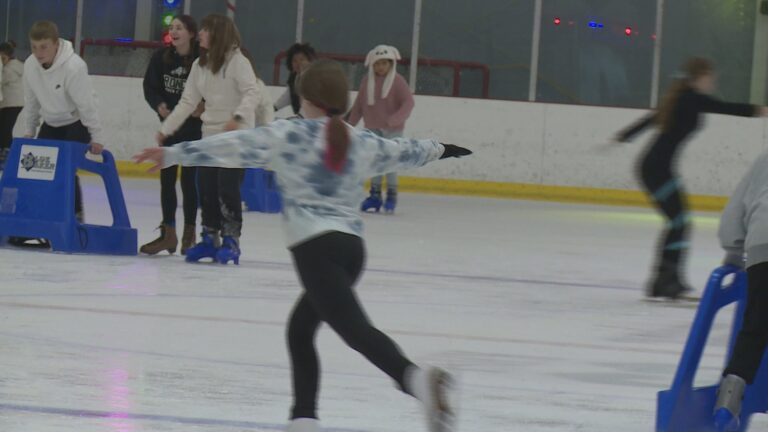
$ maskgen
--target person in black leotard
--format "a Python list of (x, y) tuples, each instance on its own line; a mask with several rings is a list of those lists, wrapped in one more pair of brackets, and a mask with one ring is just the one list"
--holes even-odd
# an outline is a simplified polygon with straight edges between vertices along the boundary
[(620, 142), (626, 142), (650, 125), (656, 125), (660, 131), (640, 158), (638, 166), (638, 175), (645, 190), (656, 207), (666, 220), (666, 226), (659, 240), (657, 254), (652, 277), (647, 287), (647, 296), (653, 298), (679, 298), (691, 290), (684, 281), (683, 263), (689, 244), (690, 218), (686, 194), (677, 172), (675, 163), (680, 150), (688, 137), (699, 126), (701, 113), (716, 113), (749, 117), (754, 116), (764, 116), (768, 113), (765, 108), (747, 104), (724, 102), (710, 96), (716, 86), (716, 77), (713, 65), (708, 59), (692, 58), (686, 62), (683, 68), (683, 76), (674, 82), (657, 110), (619, 133), (615, 139)]

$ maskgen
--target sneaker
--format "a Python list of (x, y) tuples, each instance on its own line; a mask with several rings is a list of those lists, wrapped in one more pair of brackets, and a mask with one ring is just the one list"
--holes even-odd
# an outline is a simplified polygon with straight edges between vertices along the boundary
[(218, 234), (207, 230), (204, 230), (201, 235), (201, 241), (193, 247), (187, 250), (185, 261), (188, 262), (197, 262), (204, 258), (210, 258), (215, 261), (218, 250), (220, 246), (220, 238)]
[(395, 209), (397, 202), (397, 191), (390, 188), (387, 192), (387, 196), (384, 205), (384, 209), (386, 213), (393, 213)]
[(374, 210), (375, 212), (379, 212), (382, 205), (381, 190), (371, 188), (369, 197), (366, 198), (361, 205), (361, 211), (366, 212), (370, 210)]
[(226, 264), (230, 261), (233, 261), (235, 265), (239, 265), (239, 258), (241, 252), (239, 246), (239, 242), (237, 238), (230, 236), (224, 236), (223, 239), (221, 248), (217, 251), (216, 256), (216, 261), (222, 264)]

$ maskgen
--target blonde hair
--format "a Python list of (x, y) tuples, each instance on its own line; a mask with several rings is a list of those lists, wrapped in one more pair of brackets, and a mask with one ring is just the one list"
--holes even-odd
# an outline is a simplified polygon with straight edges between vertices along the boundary
[(51, 21), (44, 20), (34, 22), (29, 32), (29, 39), (33, 41), (38, 41), (48, 39), (55, 41), (59, 40), (59, 33), (57, 25)]

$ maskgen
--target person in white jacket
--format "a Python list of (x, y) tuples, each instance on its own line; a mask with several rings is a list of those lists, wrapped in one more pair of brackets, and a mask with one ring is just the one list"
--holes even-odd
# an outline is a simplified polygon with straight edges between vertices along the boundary
[[(99, 117), (96, 97), (86, 64), (74, 51), (72, 43), (59, 37), (59, 32), (56, 24), (50, 21), (37, 21), (32, 26), (29, 32), (32, 53), (25, 62), (23, 75), (24, 107), (17, 121), (23, 123), (15, 131), (22, 130), (21, 135), (28, 138), (34, 137), (38, 128), (37, 138), (81, 142), (89, 145), (89, 151), (94, 154), (101, 154), (106, 138)], [(82, 223), (84, 219), (81, 186), (76, 175), (75, 210), (77, 219)], [(13, 241), (15, 245), (20, 241)]]
[(722, 374), (723, 378), (719, 390), (715, 410), (717, 421), (738, 423), (742, 399), (746, 386), (753, 384), (760, 368), (768, 343), (768, 259), (768, 153), (763, 153), (757, 159), (751, 168), (737, 186), (722, 215), (718, 233), (721, 245), (726, 253), (723, 264), (746, 268), (747, 276), (747, 304), (742, 325), (728, 363)]
[[(202, 51), (200, 56), (193, 64), (180, 101), (164, 121), (157, 136), (158, 145), (162, 145), (166, 138), (174, 133), (195, 110), (200, 102), (204, 101), (205, 109), (201, 117), (203, 123), (202, 134), (204, 138), (223, 132), (256, 127), (256, 112), (272, 114), (270, 99), (268, 105), (264, 103), (267, 94), (265, 86), (256, 76), (251, 63), (240, 50), (241, 42), (239, 31), (231, 19), (222, 15), (211, 14), (202, 20), (199, 41)], [(242, 207), (240, 193), (240, 183), (244, 173), (242, 169), (202, 167), (198, 170), (198, 189), (201, 201), (203, 230), (200, 243), (187, 250), (186, 262), (196, 262), (206, 257), (225, 264), (231, 260), (238, 265), (240, 252), (239, 240), (242, 226)]]
[(3, 165), (10, 147), (12, 139), (12, 131), (18, 116), (21, 111), (24, 104), (23, 84), (22, 81), (24, 65), (14, 57), (15, 43), (11, 41), (0, 43), (0, 170), (2, 170)]

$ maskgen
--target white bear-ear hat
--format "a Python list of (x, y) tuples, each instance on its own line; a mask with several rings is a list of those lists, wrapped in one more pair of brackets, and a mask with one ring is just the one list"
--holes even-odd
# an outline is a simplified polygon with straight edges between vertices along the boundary
[(386, 98), (390, 91), (393, 84), (396, 73), (396, 69), (397, 61), (401, 59), (401, 55), (396, 47), (385, 45), (378, 45), (367, 54), (364, 66), (369, 67), (367, 87), (367, 101), (368, 105), (374, 105), (375, 101), (375, 75), (373, 67), (377, 60), (385, 59), (392, 60), (393, 64), (384, 80), (381, 97)]

